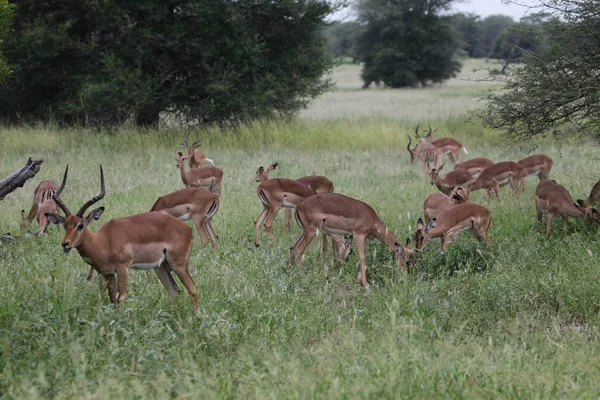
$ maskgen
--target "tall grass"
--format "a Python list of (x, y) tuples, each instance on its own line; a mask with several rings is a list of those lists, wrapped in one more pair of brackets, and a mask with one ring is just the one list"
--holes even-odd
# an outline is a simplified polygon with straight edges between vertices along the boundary
[[(393, 257), (383, 245), (371, 241), (367, 246), (369, 289), (361, 288), (356, 280), (358, 257), (354, 253), (346, 263), (333, 265), (331, 258), (322, 259), (317, 245), (310, 246), (302, 270), (284, 271), (290, 246), (300, 234), (296, 226), (286, 233), (279, 217), (274, 226), (276, 243), (253, 246), (253, 222), (260, 210), (253, 179), (256, 168), (278, 160), (280, 164), (272, 176), (295, 177), (320, 173), (332, 179), (338, 191), (368, 202), (400, 240), (411, 236), (425, 197), (434, 191), (417, 164), (410, 164), (405, 145), (417, 122), (431, 122), (441, 135), (451, 135), (468, 147), (469, 157), (485, 156), (494, 160), (519, 159), (532, 150), (526, 146), (513, 146), (463, 116), (447, 117), (431, 113), (427, 119), (380, 117), (349, 120), (333, 115), (331, 119), (308, 118), (287, 122), (258, 122), (229, 132), (216, 129), (199, 131), (205, 153), (225, 172), (222, 205), (213, 223), (220, 239), (217, 253), (201, 247), (196, 233), (190, 268), (199, 290), (200, 316), (193, 315), (190, 298), (185, 292), (173, 303), (152, 273), (132, 271), (127, 299), (117, 312), (99, 288), (97, 275), (90, 284), (85, 278), (88, 267), (75, 251), (66, 257), (60, 249), (63, 228), (53, 227), (47, 235), (13, 243), (0, 243), (0, 396), (10, 398), (422, 398), (591, 398), (598, 395), (600, 278), (598, 232), (581, 221), (572, 221), (566, 237), (558, 220), (550, 240), (538, 232), (533, 196), (537, 181), (528, 180), (526, 192), (518, 197), (508, 190), (501, 191), (499, 200), (487, 200), (484, 193), (475, 192), (472, 199), (492, 210), (491, 238), (494, 255), (467, 233), (461, 235), (446, 254), (439, 254), (439, 245), (434, 241), (417, 258), (409, 276), (403, 276), (394, 266)], [(149, 210), (156, 197), (182, 188), (174, 158), (185, 132), (174, 130), (138, 134), (124, 130), (108, 134), (38, 127), (1, 129), (0, 176), (6, 176), (31, 156), (45, 158), (40, 174), (0, 203), (0, 232), (18, 232), (19, 211), (30, 206), (34, 187), (43, 179), (59, 180), (67, 162), (70, 166), (70, 176), (62, 200), (75, 208), (99, 191), (98, 165), (103, 164), (107, 180), (104, 221)], [(552, 177), (569, 188), (574, 197), (585, 197), (595, 180), (599, 162), (593, 146), (545, 141), (538, 148), (555, 160)], [(327, 281), (322, 268), (325, 263), (330, 267)]]

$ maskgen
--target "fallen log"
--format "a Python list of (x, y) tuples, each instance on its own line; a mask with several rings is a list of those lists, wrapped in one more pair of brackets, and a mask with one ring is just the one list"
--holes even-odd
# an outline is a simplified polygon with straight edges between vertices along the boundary
[(11, 193), (21, 186), (22, 188), (26, 181), (33, 177), (40, 171), (40, 166), (43, 161), (42, 159), (34, 160), (30, 157), (25, 165), (19, 169), (14, 172), (6, 178), (0, 181), (0, 201), (4, 199), (5, 196)]

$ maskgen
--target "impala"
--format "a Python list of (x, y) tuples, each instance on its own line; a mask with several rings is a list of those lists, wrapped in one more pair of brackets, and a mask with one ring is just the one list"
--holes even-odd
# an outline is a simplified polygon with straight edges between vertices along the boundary
[(219, 196), (221, 193), (221, 189), (223, 173), (222, 169), (212, 166), (208, 166), (192, 169), (188, 171), (185, 170), (185, 160), (189, 158), (180, 152), (178, 152), (177, 162), (176, 166), (180, 169), (181, 178), (186, 188), (202, 188), (207, 189)]
[(498, 198), (499, 188), (502, 186), (509, 184), (515, 193), (518, 193), (520, 187), (522, 187), (521, 183), (524, 178), (524, 169), (517, 163), (510, 161), (506, 161), (504, 162), (496, 163), (486, 168), (477, 179), (468, 186), (469, 192), (481, 189), (486, 189), (490, 197), (494, 192)]
[(471, 230), (475, 237), (481, 242), (485, 241), (492, 255), (492, 246), (488, 237), (488, 233), (491, 221), (491, 213), (487, 208), (473, 203), (468, 202), (453, 206), (441, 212), (436, 218), (431, 220), (425, 227), (421, 218), (417, 222), (417, 229), (415, 236), (416, 247), (419, 251), (432, 238), (440, 238), (442, 253), (448, 249), (452, 241), (457, 237), (459, 233), (465, 230)]
[(535, 195), (537, 220), (543, 224), (543, 213), (547, 213), (547, 220), (546, 237), (550, 237), (552, 230), (552, 218), (557, 215), (563, 219), (564, 233), (566, 237), (568, 227), (567, 217), (573, 217), (585, 219), (589, 223), (600, 222), (600, 217), (597, 210), (589, 206), (582, 200), (578, 200), (574, 203), (570, 194), (566, 188), (552, 180), (541, 180), (537, 187)]
[(431, 144), (434, 145), (437, 150), (440, 154), (440, 160), (443, 155), (449, 155), (451, 161), (454, 166), (458, 163), (461, 149), (465, 154), (469, 154), (467, 150), (461, 143), (454, 139), (449, 137), (446, 137), (435, 140), (433, 140), (433, 135), (438, 129), (432, 131), (431, 126), (429, 126), (429, 131), (424, 138), (431, 140)]
[(470, 202), (467, 191), (464, 187), (458, 186), (453, 189), (450, 197), (442, 193), (431, 193), (426, 199), (423, 205), (425, 224), (427, 224), (443, 211), (458, 204)]
[(67, 169), (64, 175), (60, 190), (55, 193), (53, 198), (65, 214), (65, 217), (52, 212), (45, 215), (52, 223), (64, 225), (66, 232), (61, 246), (66, 254), (75, 247), (84, 261), (102, 275), (106, 281), (110, 299), (116, 306), (125, 300), (129, 273), (129, 269), (153, 269), (170, 296), (176, 296), (180, 291), (169, 271), (175, 272), (192, 297), (194, 310), (198, 311), (197, 287), (189, 272), (189, 259), (192, 246), (193, 232), (189, 226), (176, 218), (161, 212), (150, 212), (112, 220), (102, 225), (95, 233), (88, 228), (91, 222), (99, 219), (104, 211), (104, 207), (95, 208), (84, 218), (84, 213), (91, 206), (103, 198), (105, 194), (104, 174), (100, 166), (100, 194), (88, 200), (74, 216), (59, 196), (67, 181)]
[(598, 181), (593, 187), (586, 201), (588, 203), (597, 206), (600, 204), (600, 181)]
[(419, 141), (420, 149), (419, 156), (422, 162), (422, 167), (427, 171), (426, 164), (433, 164), (435, 168), (441, 163), (442, 153), (432, 144), (427, 142), (425, 138), (420, 137), (418, 133), (419, 124), (416, 129), (415, 134)]
[(466, 169), (475, 179), (479, 177), (482, 171), (495, 163), (489, 159), (485, 158), (474, 158), (469, 160), (459, 163), (454, 166), (454, 169)]
[(439, 178), (439, 173), (443, 168), (445, 164), (443, 164), (438, 168), (431, 168), (428, 163), (427, 166), (429, 172), (431, 185), (435, 185), (441, 192), (448, 196), (450, 195), (455, 187), (460, 186), (467, 185), (474, 180), (472, 175), (466, 169), (455, 169), (446, 174), (443, 178)]
[(218, 236), (212, 227), (211, 220), (219, 208), (219, 199), (217, 195), (204, 189), (196, 188), (186, 188), (158, 198), (152, 207), (150, 211), (157, 211), (164, 212), (183, 221), (187, 221), (192, 220), (197, 230), (203, 245), (211, 242), (213, 251), (217, 249), (217, 242)]
[[(517, 162), (524, 170), (525, 177), (532, 176), (538, 176), (539, 180), (549, 179), (549, 175), (553, 165), (553, 160), (549, 157), (543, 154), (536, 154), (527, 157)], [(523, 178), (522, 183), (523, 187), (521, 188), (523, 191), (525, 181)]]
[(333, 193), (314, 195), (306, 199), (296, 207), (295, 216), (298, 223), (303, 230), (299, 238), (290, 249), (290, 268), (294, 263), (297, 257), (301, 262), (306, 248), (318, 233), (320, 229), (329, 234), (352, 234), (356, 241), (359, 253), (360, 267), (360, 279), (363, 286), (367, 286), (366, 273), (366, 266), (364, 244), (365, 239), (376, 238), (388, 246), (395, 255), (400, 269), (407, 272), (406, 266), (412, 254), (412, 245), (410, 239), (407, 239), (406, 248), (401, 245), (369, 205), (363, 202), (344, 195)]
[(50, 223), (50, 222), (45, 215), (47, 213), (58, 213), (58, 206), (52, 198), (58, 189), (55, 182), (48, 180), (40, 182), (34, 192), (34, 198), (32, 206), (26, 217), (25, 215), (25, 211), (21, 209), (21, 229), (26, 230), (35, 217), (39, 225), (39, 233), (45, 233)]
[(201, 151), (197, 150), (197, 145), (199, 144), (200, 140), (195, 141), (193, 144), (189, 145), (188, 141), (189, 133), (184, 140), (182, 144), (184, 150), (187, 150), (187, 155), (189, 158), (189, 165), (191, 169), (197, 168), (203, 166), (208, 162), (214, 166), (214, 161), (205, 156)]

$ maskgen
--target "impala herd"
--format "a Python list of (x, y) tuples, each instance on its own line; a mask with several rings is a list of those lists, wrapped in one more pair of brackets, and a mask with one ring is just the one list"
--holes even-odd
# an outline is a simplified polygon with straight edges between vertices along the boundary
[[(490, 198), (494, 193), (498, 198), (500, 187), (508, 185), (518, 194), (524, 191), (525, 177), (538, 176), (540, 182), (535, 193), (537, 218), (541, 224), (543, 213), (547, 213), (546, 237), (552, 233), (552, 217), (561, 217), (567, 233), (567, 217), (581, 218), (590, 223), (600, 223), (600, 213), (591, 206), (600, 204), (600, 182), (596, 183), (587, 199), (573, 202), (567, 188), (548, 178), (554, 162), (545, 154), (535, 154), (516, 162), (510, 161), (494, 162), (486, 158), (475, 158), (459, 163), (460, 152), (468, 153), (464, 146), (452, 138), (432, 139), (435, 132), (430, 126), (425, 136), (420, 136), (418, 125), (415, 132), (418, 142), (413, 149), (410, 135), (407, 147), (412, 162), (418, 159), (439, 192), (430, 194), (423, 203), (423, 218), (418, 219), (413, 239), (407, 238), (403, 246), (369, 205), (356, 199), (334, 192), (334, 183), (324, 176), (316, 175), (296, 179), (269, 178), (268, 174), (277, 167), (277, 163), (256, 170), (257, 193), (262, 209), (255, 222), (255, 245), (260, 246), (260, 231), (263, 224), (269, 240), (273, 241), (272, 224), (280, 208), (285, 209), (285, 227), (289, 231), (292, 209), (302, 232), (290, 249), (289, 268), (298, 260), (301, 265), (305, 249), (317, 235), (322, 234), (322, 254), (327, 253), (327, 237), (331, 238), (334, 260), (345, 261), (352, 250), (352, 242), (356, 241), (360, 266), (360, 283), (367, 285), (364, 239), (376, 238), (386, 245), (396, 257), (399, 268), (406, 273), (416, 251), (420, 251), (430, 239), (439, 237), (443, 253), (462, 231), (470, 230), (479, 241), (486, 243), (491, 255), (493, 248), (488, 236), (492, 213), (485, 207), (471, 202), (469, 193), (484, 188)], [(96, 270), (105, 280), (111, 302), (117, 305), (126, 298), (129, 269), (153, 269), (170, 296), (176, 296), (180, 290), (171, 273), (175, 273), (192, 297), (194, 311), (198, 310), (197, 287), (189, 271), (189, 265), (193, 236), (192, 228), (182, 221), (192, 220), (203, 245), (211, 244), (213, 251), (217, 249), (218, 237), (210, 222), (219, 209), (223, 171), (197, 149), (198, 141), (190, 145), (187, 136), (182, 144), (186, 155), (179, 151), (175, 161), (185, 188), (157, 199), (149, 212), (112, 220), (104, 224), (94, 233), (88, 225), (102, 216), (105, 207), (94, 208), (86, 217), (85, 211), (105, 196), (104, 172), (100, 166), (100, 193), (88, 201), (74, 215), (60, 198), (68, 178), (68, 165), (59, 188), (53, 181), (42, 181), (35, 190), (33, 204), (29, 213), (21, 210), (22, 228), (26, 229), (33, 219), (37, 219), (41, 233), (45, 232), (50, 224), (64, 225), (65, 234), (61, 245), (66, 254), (74, 248), (89, 266), (88, 281)], [(448, 155), (455, 168), (441, 177), (443, 155)], [(191, 169), (186, 170), (186, 159)]]

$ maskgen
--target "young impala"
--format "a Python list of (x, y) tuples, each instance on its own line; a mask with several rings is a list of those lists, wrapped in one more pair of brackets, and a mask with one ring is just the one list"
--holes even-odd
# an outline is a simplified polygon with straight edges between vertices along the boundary
[(443, 211), (456, 205), (464, 203), (470, 202), (467, 191), (464, 187), (458, 186), (453, 189), (451, 194), (448, 196), (442, 193), (431, 193), (426, 199), (423, 205), (425, 224), (427, 224)]
[(517, 163), (510, 161), (505, 161), (494, 164), (486, 168), (477, 179), (471, 183), (468, 187), (469, 192), (481, 189), (486, 189), (490, 197), (494, 192), (498, 198), (499, 188), (502, 186), (509, 184), (516, 194), (522, 186), (521, 182), (525, 178), (524, 169)]
[(492, 246), (488, 237), (488, 233), (491, 222), (491, 214), (488, 208), (469, 202), (456, 205), (445, 210), (438, 214), (437, 218), (433, 219), (425, 226), (420, 218), (417, 222), (417, 232), (415, 233), (416, 249), (420, 250), (432, 238), (440, 238), (441, 248), (442, 252), (446, 251), (449, 247), (452, 241), (457, 238), (459, 233), (465, 230), (471, 230), (474, 235), (480, 242), (485, 241), (492, 255)]
[(197, 150), (197, 145), (199, 144), (200, 140), (195, 141), (193, 144), (189, 145), (188, 141), (189, 133), (184, 140), (182, 144), (184, 150), (187, 150), (187, 155), (189, 158), (189, 165), (191, 169), (197, 168), (203, 166), (208, 162), (212, 165), (214, 165), (213, 161), (205, 156), (203, 152)]
[(290, 249), (290, 268), (294, 263), (297, 257), (301, 262), (306, 248), (318, 233), (320, 229), (329, 234), (352, 234), (356, 241), (359, 253), (360, 267), (360, 279), (363, 286), (367, 286), (364, 243), (365, 239), (376, 238), (388, 246), (395, 255), (400, 269), (407, 272), (406, 266), (412, 254), (412, 244), (408, 238), (406, 248), (401, 245), (369, 205), (361, 201), (337, 193), (329, 193), (312, 196), (306, 199), (296, 207), (295, 217), (302, 230), (300, 237)]
[(475, 179), (479, 177), (483, 170), (490, 166), (494, 164), (494, 162), (486, 158), (474, 158), (455, 165), (453, 169), (466, 169)]
[(430, 185), (435, 185), (443, 193), (448, 196), (452, 193), (453, 189), (458, 186), (465, 186), (474, 180), (472, 175), (466, 169), (455, 169), (446, 174), (443, 178), (439, 178), (439, 173), (443, 168), (445, 164), (443, 164), (438, 168), (432, 168), (428, 163), (427, 165), (430, 177)]
[(557, 216), (563, 218), (564, 233), (566, 237), (568, 226), (567, 217), (572, 217), (585, 219), (589, 223), (596, 223), (600, 222), (600, 216), (597, 210), (589, 206), (582, 200), (578, 200), (574, 203), (570, 194), (566, 188), (552, 180), (541, 180), (537, 187), (535, 195), (537, 220), (543, 224), (543, 213), (547, 213), (547, 222), (546, 237), (550, 237), (552, 230), (552, 217)]
[(150, 212), (112, 220), (102, 225), (95, 233), (88, 228), (90, 223), (99, 219), (104, 211), (104, 207), (95, 208), (84, 218), (84, 213), (91, 206), (103, 198), (105, 194), (104, 174), (100, 166), (100, 194), (88, 200), (74, 216), (59, 196), (67, 181), (67, 169), (64, 175), (60, 190), (55, 193), (53, 198), (66, 215), (64, 217), (55, 213), (49, 213), (45, 216), (55, 224), (65, 225), (65, 233), (62, 246), (65, 253), (75, 248), (84, 261), (106, 279), (110, 300), (117, 305), (125, 300), (129, 273), (129, 269), (153, 269), (170, 296), (176, 296), (180, 291), (170, 272), (175, 272), (192, 297), (194, 311), (198, 311), (197, 288), (189, 272), (189, 259), (191, 251), (193, 235), (192, 230), (187, 224), (165, 213), (159, 212)]
[[(524, 170), (525, 177), (532, 176), (538, 176), (539, 180), (549, 179), (549, 175), (553, 165), (553, 160), (549, 157), (543, 154), (536, 154), (527, 157), (517, 162)], [(523, 178), (522, 182), (522, 186), (521, 190), (525, 190), (524, 189), (525, 180)]]
[(50, 225), (50, 221), (45, 216), (46, 213), (58, 213), (58, 207), (53, 198), (53, 196), (58, 190), (55, 182), (48, 180), (40, 182), (34, 192), (34, 198), (32, 206), (26, 217), (25, 215), (25, 211), (21, 209), (21, 226), (22, 230), (27, 230), (33, 219), (35, 218), (39, 225), (39, 233), (45, 233)]
[(222, 169), (213, 166), (209, 166), (192, 169), (188, 171), (185, 170), (185, 160), (189, 158), (180, 152), (178, 152), (178, 156), (176, 159), (177, 163), (176, 166), (180, 169), (181, 179), (187, 189), (193, 187), (207, 189), (219, 196), (221, 193), (221, 189), (223, 173)]

